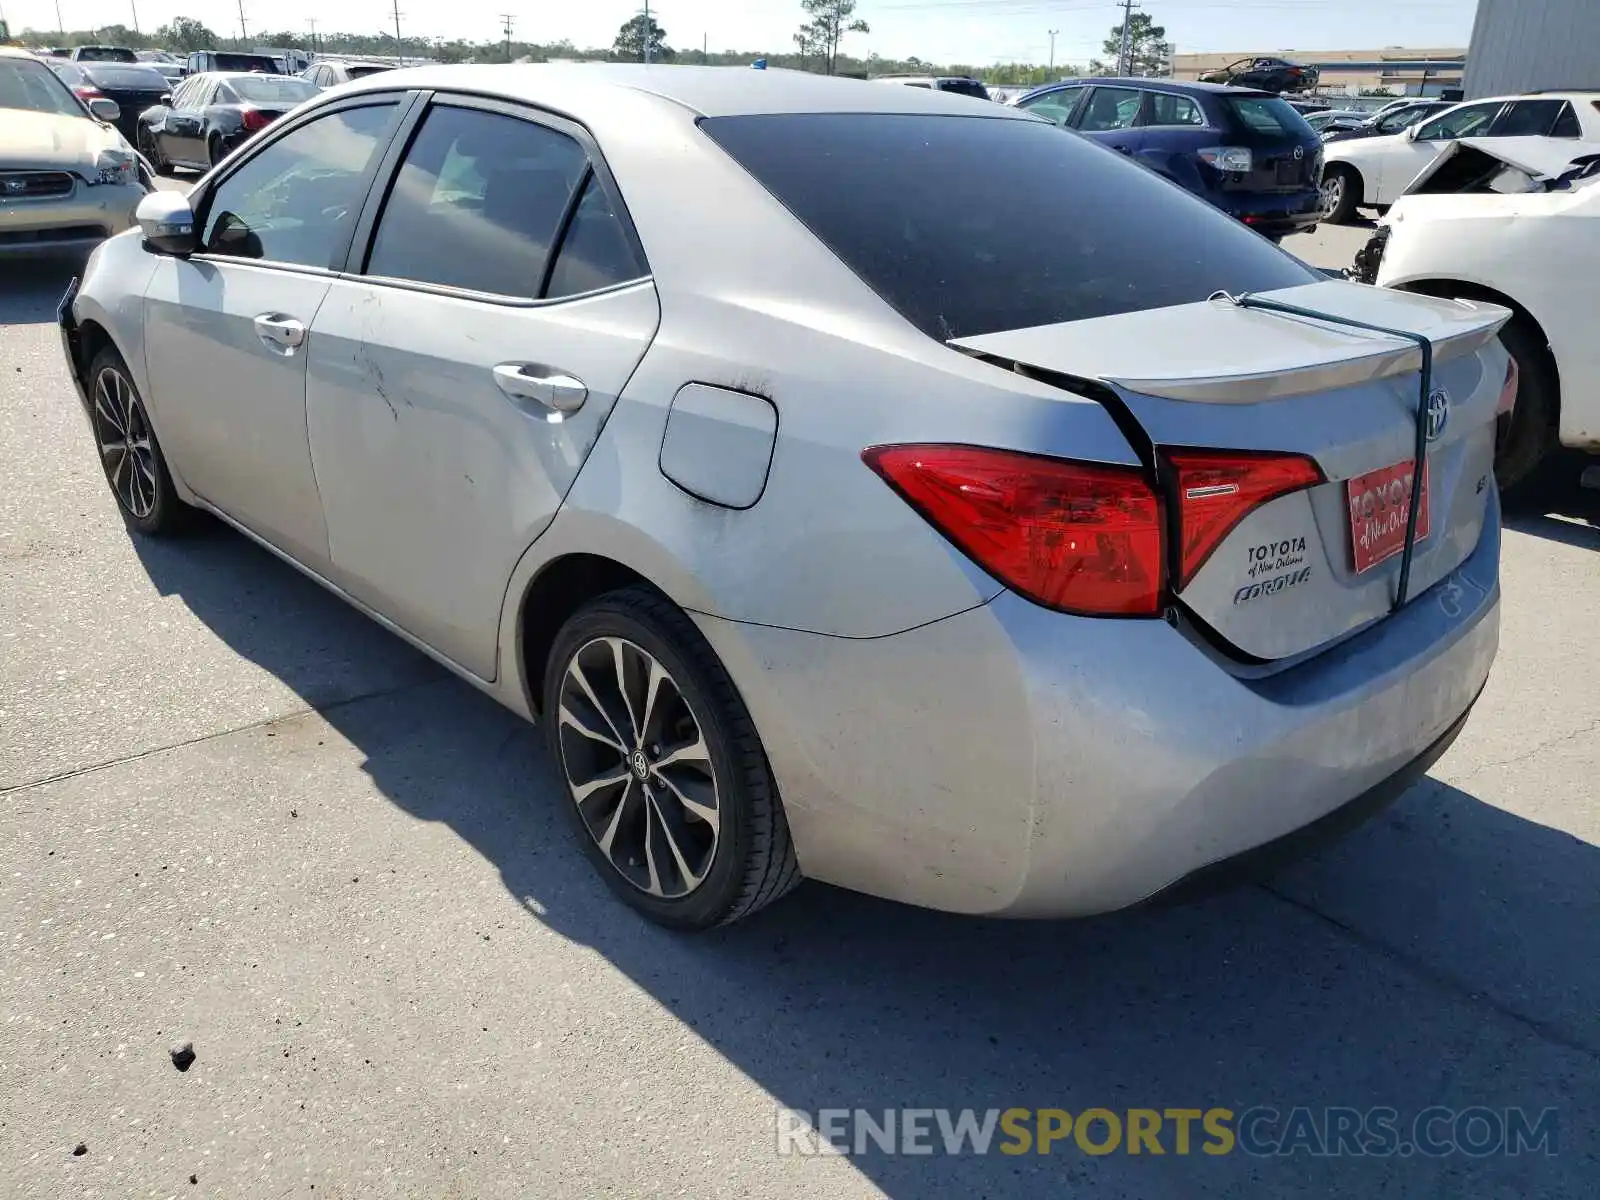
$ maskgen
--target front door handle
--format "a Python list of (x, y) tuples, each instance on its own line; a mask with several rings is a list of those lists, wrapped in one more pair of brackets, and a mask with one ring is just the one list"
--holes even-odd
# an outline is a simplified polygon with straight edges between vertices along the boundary
[(265, 313), (254, 318), (254, 328), (259, 339), (270, 348), (289, 355), (305, 342), (306, 328), (303, 323), (292, 317), (279, 313)]
[(533, 402), (553, 413), (570, 414), (580, 410), (587, 397), (587, 390), (582, 381), (558, 369), (530, 363), (503, 363), (492, 368), (496, 386), (512, 400)]

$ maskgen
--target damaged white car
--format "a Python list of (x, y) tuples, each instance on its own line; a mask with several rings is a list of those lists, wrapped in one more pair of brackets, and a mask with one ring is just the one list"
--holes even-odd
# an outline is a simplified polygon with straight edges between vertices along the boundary
[(1593, 319), (1600, 290), (1600, 153), (1578, 154), (1561, 145), (1468, 138), (1453, 144), (1406, 189), (1357, 260), (1354, 274), (1366, 282), (1437, 296), (1494, 302), (1516, 313), (1500, 335), (1520, 370), (1514, 410), (1501, 416), (1496, 455), (1496, 475), (1503, 490), (1527, 478), (1556, 445), (1600, 452), (1600, 342)]

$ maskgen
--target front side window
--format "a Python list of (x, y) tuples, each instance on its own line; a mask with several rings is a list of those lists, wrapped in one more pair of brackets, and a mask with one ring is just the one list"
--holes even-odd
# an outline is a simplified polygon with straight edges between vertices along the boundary
[(1451, 140), (1463, 137), (1483, 135), (1503, 105), (1500, 101), (1461, 106), (1450, 110), (1438, 117), (1419, 126), (1416, 141)]
[(866, 284), (919, 330), (942, 340), (1202, 301), (1217, 291), (1267, 291), (1315, 281), (1311, 270), (1208, 204), (1122, 157), (1035, 121), (918, 114), (782, 114), (701, 119), (700, 127)]
[(370, 274), (512, 297), (537, 298), (549, 252), (576, 187), (588, 166), (586, 153), (574, 138), (530, 121), (481, 110), (443, 106), (430, 110), (406, 157), (382, 212), (366, 271)]
[(1049, 93), (1019, 105), (1021, 109), (1059, 125), (1065, 125), (1070, 118), (1082, 92), (1082, 88), (1069, 88)]
[(1095, 87), (1076, 128), (1083, 132), (1094, 132), (1118, 130), (1131, 128), (1137, 120), (1143, 93), (1133, 89)]
[(384, 143), (396, 108), (392, 102), (337, 111), (313, 120), (262, 148), (223, 181), (207, 201), (202, 247), (209, 254), (328, 268), (363, 197), (362, 185), (369, 165)]

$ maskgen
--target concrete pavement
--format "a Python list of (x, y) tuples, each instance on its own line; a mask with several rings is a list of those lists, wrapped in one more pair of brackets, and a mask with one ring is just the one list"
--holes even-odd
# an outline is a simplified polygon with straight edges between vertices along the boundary
[[(0, 1194), (20, 1196), (418, 1197), (637, 1196), (1560, 1197), (1593, 1194), (1600, 1094), (1600, 711), (1593, 601), (1600, 588), (1600, 504), (1561, 483), (1506, 534), (1502, 658), (1467, 732), (1426, 781), (1379, 821), (1273, 881), (1190, 907), (1072, 924), (1005, 924), (941, 917), (809, 885), (756, 921), (700, 939), (647, 927), (614, 902), (571, 844), (536, 734), (247, 542), (218, 527), (177, 543), (134, 543), (117, 518), (59, 356), (51, 315), (67, 271), (6, 269), (0, 300), (0, 595)], [(1291, 1107), (1557, 1109), (1560, 1133), (1554, 1156), (1343, 1157), (1086, 1154), (1064, 1143), (1051, 1155), (779, 1157), (773, 1132), (775, 1109)], [(1344, 266), (1366, 232), (1336, 229), (1289, 247), (1320, 265)], [(193, 1038), (199, 1060), (180, 1074), (166, 1056), (176, 1037)]]

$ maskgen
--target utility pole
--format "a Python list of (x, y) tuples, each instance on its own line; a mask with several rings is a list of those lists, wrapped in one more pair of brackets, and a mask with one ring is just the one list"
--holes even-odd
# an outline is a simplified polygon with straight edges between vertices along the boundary
[(504, 36), (506, 61), (509, 65), (512, 60), (512, 39), (514, 20), (513, 14), (501, 14)]
[(1049, 73), (1053, 78), (1054, 70), (1055, 40), (1060, 31), (1056, 29), (1047, 30), (1050, 40), (1049, 63)]
[(401, 26), (400, 19), (402, 14), (398, 7), (398, 0), (394, 0), (392, 8), (394, 21), (396, 48), (397, 66), (404, 66), (403, 44), (401, 38)]
[(703, 33), (702, 58), (702, 65), (708, 65), (708, 33)]
[(317, 20), (309, 17), (308, 21), (310, 30), (312, 45), (312, 52), (316, 54), (320, 53), (320, 46), (317, 33)]
[(248, 35), (245, 18), (244, 5), (244, 0), (238, 0), (238, 8), (241, 31), (241, 42), (248, 43)]
[(59, 0), (55, 1), (55, 8), (58, 24), (58, 33), (62, 41), (65, 42), (65, 36), (64, 23), (62, 18)]
[(644, 28), (643, 62), (648, 65), (651, 61), (652, 46), (651, 29), (652, 25), (649, 6), (649, 0), (644, 0), (643, 6)]
[(133, 29), (136, 34), (140, 33), (136, 0), (130, 0), (130, 5), (132, 12)]
[(1122, 26), (1121, 43), (1118, 62), (1118, 77), (1126, 77), (1132, 75), (1131, 48), (1131, 19), (1135, 5), (1133, 0), (1123, 0), (1124, 18)]

